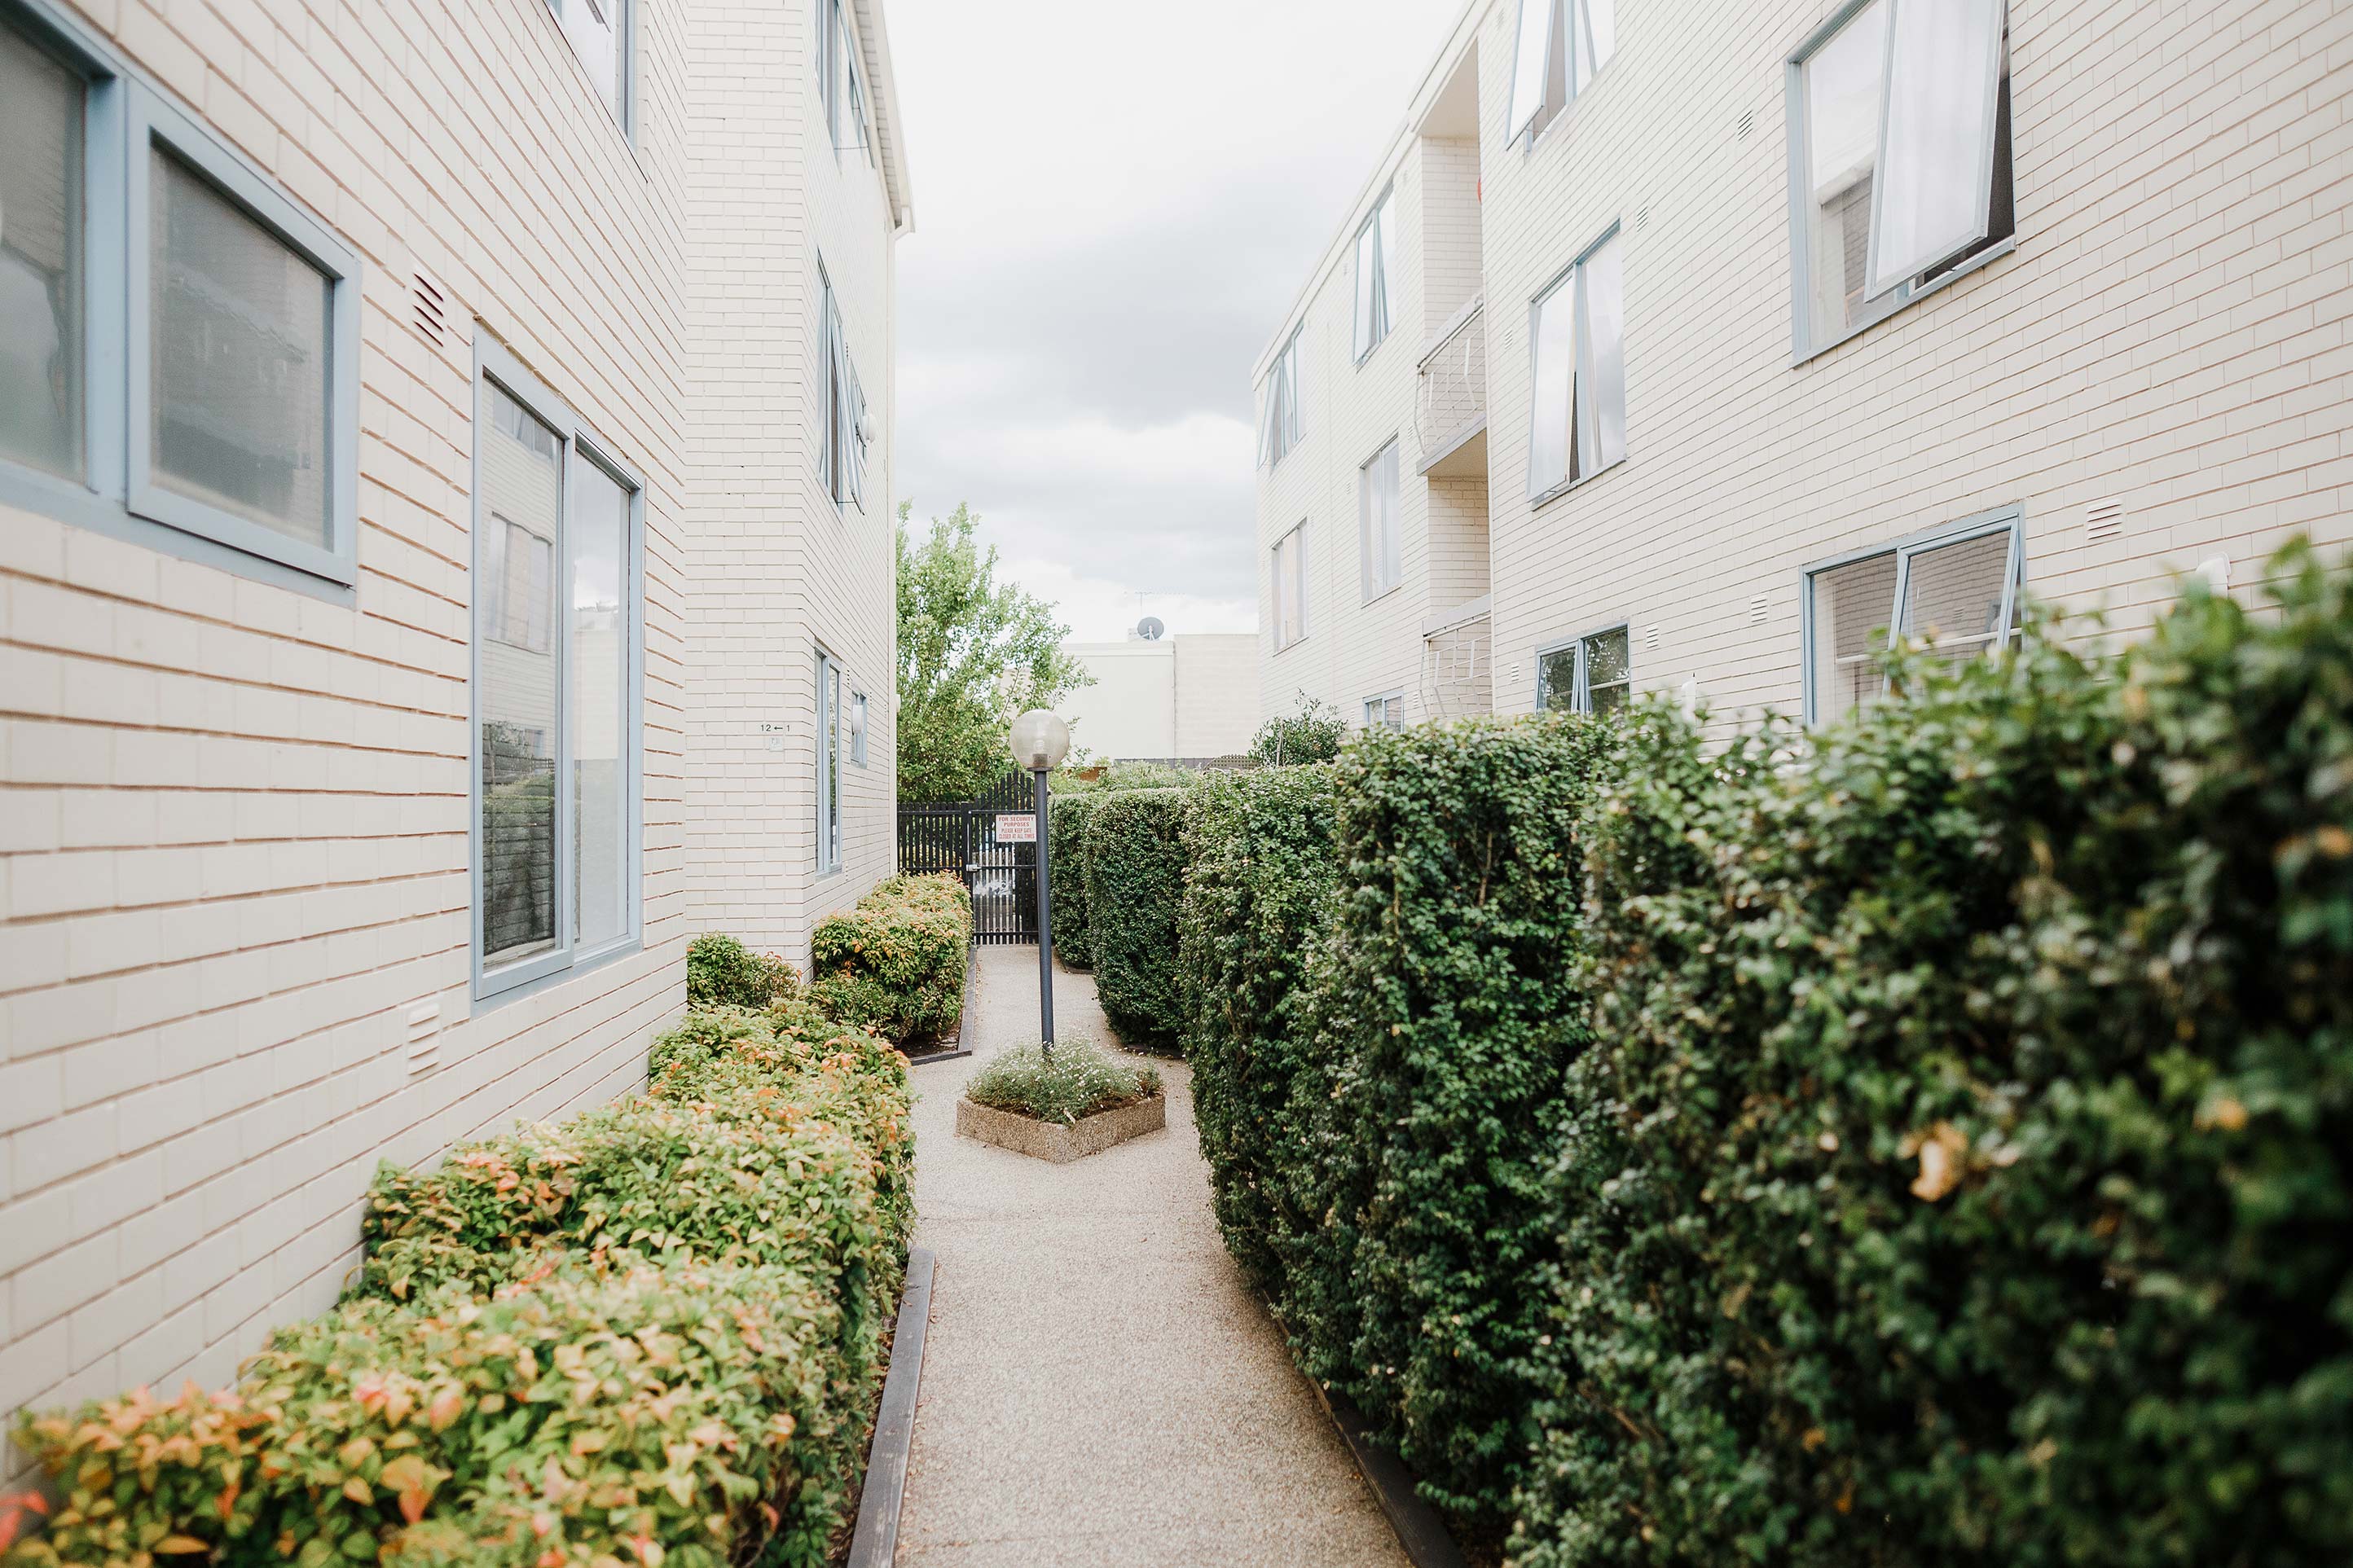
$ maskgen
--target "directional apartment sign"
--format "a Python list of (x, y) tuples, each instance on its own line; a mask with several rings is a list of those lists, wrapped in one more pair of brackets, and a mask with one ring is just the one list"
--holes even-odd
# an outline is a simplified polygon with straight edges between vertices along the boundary
[(996, 838), (998, 843), (1034, 843), (1036, 839), (1036, 819), (1033, 814), (998, 815), (996, 818)]

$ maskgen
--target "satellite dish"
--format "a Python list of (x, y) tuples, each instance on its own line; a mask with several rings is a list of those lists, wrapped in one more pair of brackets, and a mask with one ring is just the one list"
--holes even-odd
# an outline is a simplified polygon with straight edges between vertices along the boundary
[(1156, 616), (1146, 616), (1136, 626), (1136, 634), (1142, 640), (1155, 641), (1164, 637), (1166, 629), (1163, 622)]

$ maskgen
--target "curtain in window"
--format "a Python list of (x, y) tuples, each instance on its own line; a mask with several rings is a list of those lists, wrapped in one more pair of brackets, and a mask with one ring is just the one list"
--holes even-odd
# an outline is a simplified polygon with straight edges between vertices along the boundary
[(1877, 298), (1988, 236), (1990, 216), (1990, 182), (2006, 8), (2004, 0), (1891, 0), (1881, 176), (1875, 188), (1869, 297)]
[(1396, 585), (1401, 580), (1398, 446), (1394, 440), (1360, 470), (1360, 536), (1362, 594), (1368, 599)]
[(81, 187), (86, 89), (77, 77), (0, 23), (0, 144), (8, 150), (0, 158), (0, 457), (79, 479), (82, 464)]
[(1626, 456), (1624, 330), (1620, 240), (1614, 235), (1593, 250), (1535, 304), (1533, 332), (1535, 377), (1528, 476), (1528, 495), (1540, 496), (1620, 460)]

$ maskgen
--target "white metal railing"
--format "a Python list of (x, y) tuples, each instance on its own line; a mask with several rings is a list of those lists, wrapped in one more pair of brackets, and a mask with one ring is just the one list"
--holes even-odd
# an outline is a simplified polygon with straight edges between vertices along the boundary
[(1492, 710), (1492, 652), (1491, 620), (1483, 599), (1463, 608), (1477, 613), (1448, 616), (1426, 629), (1422, 651), (1421, 690), (1426, 710), (1437, 718), (1449, 719), (1484, 714)]
[(1449, 323), (1420, 360), (1417, 394), (1417, 423), (1420, 449), (1427, 463), (1455, 448), (1483, 426), (1486, 419), (1484, 301), (1474, 299)]

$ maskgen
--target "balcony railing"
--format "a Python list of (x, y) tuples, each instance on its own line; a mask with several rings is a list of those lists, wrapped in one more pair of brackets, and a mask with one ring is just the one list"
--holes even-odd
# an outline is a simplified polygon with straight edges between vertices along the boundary
[(1449, 719), (1485, 714), (1492, 710), (1491, 597), (1485, 596), (1425, 620), (1420, 685), (1426, 710), (1437, 718)]
[(1425, 472), (1484, 429), (1486, 421), (1485, 371), (1485, 335), (1482, 300), (1473, 299), (1442, 331), (1420, 361), (1417, 398), (1417, 426)]

